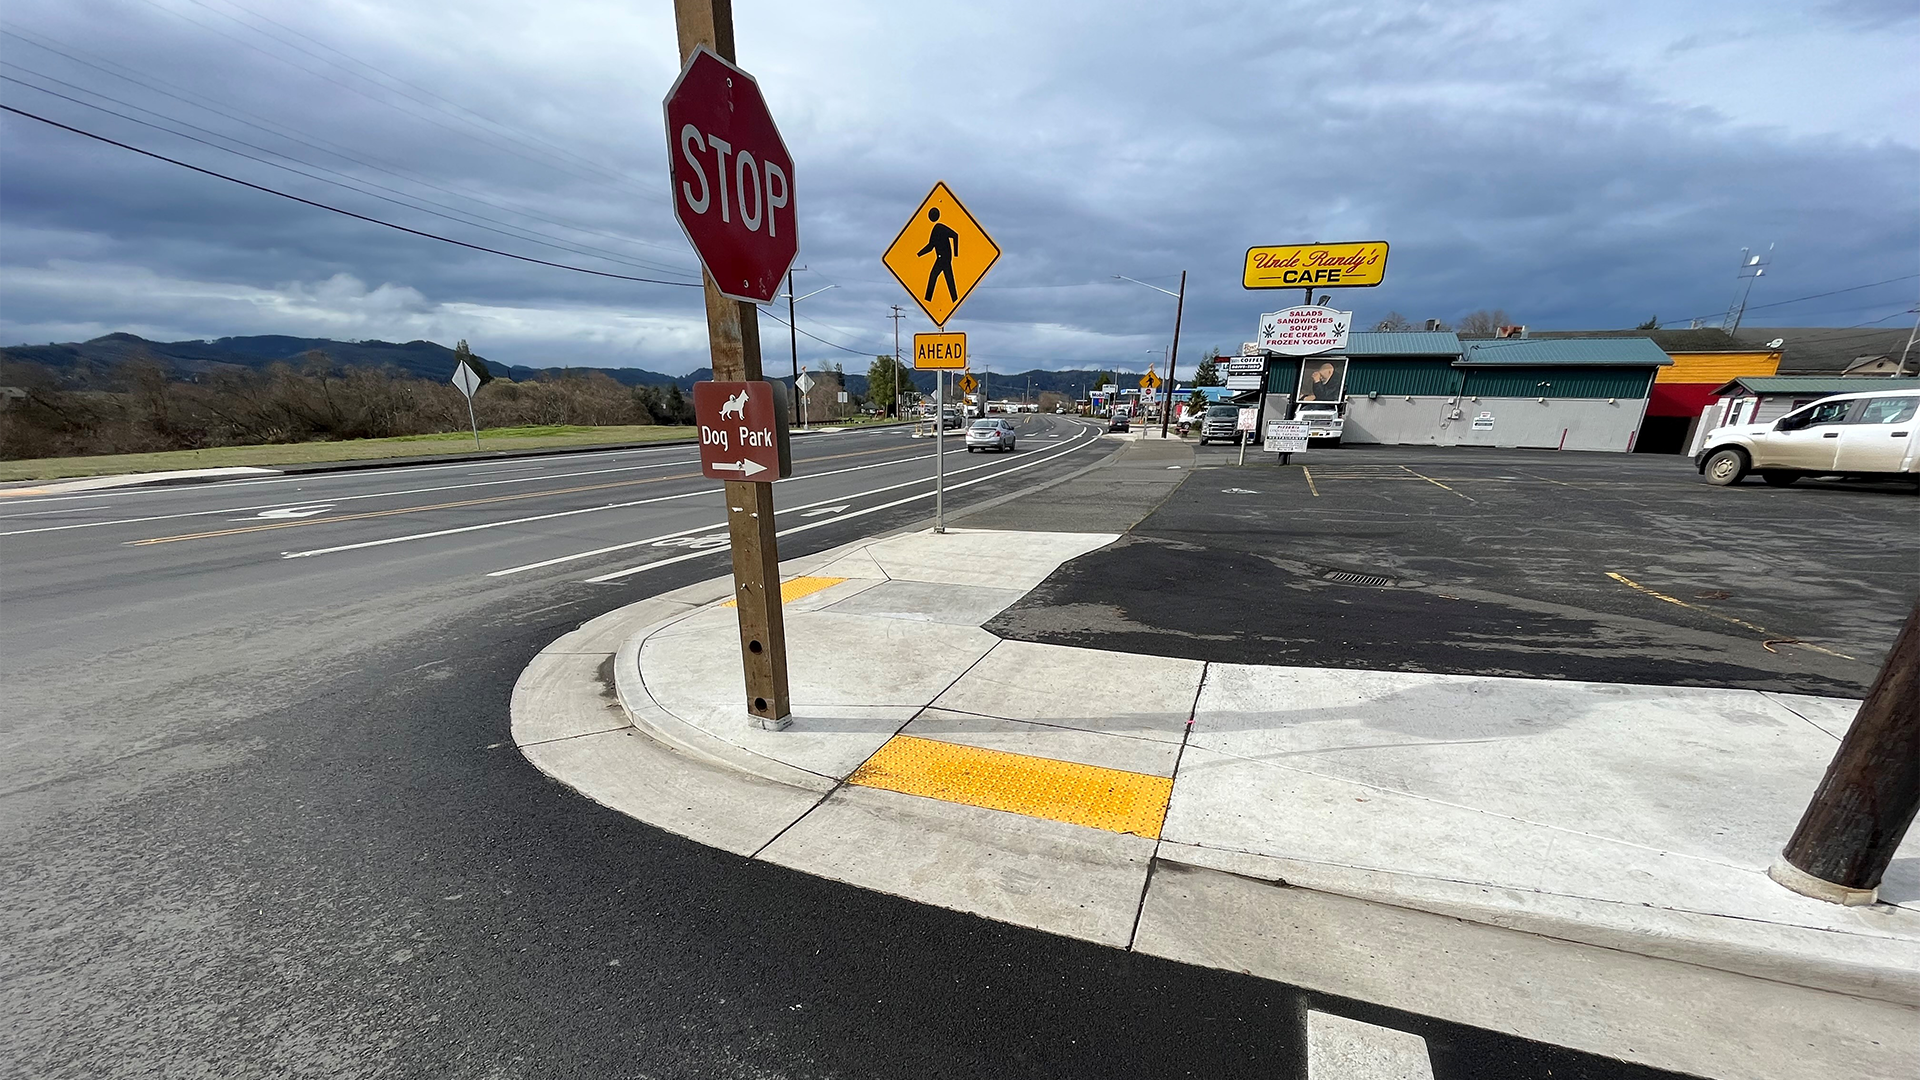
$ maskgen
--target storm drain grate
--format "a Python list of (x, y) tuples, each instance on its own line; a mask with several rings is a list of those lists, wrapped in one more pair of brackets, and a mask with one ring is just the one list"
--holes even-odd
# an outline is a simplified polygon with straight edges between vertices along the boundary
[(1326, 580), (1342, 583), (1373, 587), (1380, 587), (1392, 584), (1393, 579), (1383, 576), (1345, 571), (1329, 571), (1323, 575)]

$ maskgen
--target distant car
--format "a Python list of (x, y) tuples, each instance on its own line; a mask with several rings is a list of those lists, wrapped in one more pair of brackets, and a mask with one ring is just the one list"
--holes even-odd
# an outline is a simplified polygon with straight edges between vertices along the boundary
[(1117, 412), (1111, 417), (1107, 431), (1112, 432), (1130, 432), (1130, 416), (1124, 412)]
[(1016, 434), (1010, 423), (1002, 419), (988, 418), (975, 421), (966, 433), (966, 449), (970, 452), (993, 449), (1009, 451), (1015, 448)]
[(958, 408), (946, 408), (942, 414), (942, 428), (956, 430), (964, 427), (964, 420)]
[(1242, 440), (1243, 434), (1239, 429), (1240, 407), (1229, 404), (1214, 404), (1208, 406), (1200, 420), (1200, 444), (1205, 445), (1210, 441), (1216, 440), (1237, 443)]

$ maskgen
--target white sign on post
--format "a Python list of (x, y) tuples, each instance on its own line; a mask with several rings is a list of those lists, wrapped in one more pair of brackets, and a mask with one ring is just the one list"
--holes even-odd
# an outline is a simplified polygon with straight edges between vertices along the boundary
[(1299, 306), (1261, 315), (1258, 344), (1266, 351), (1292, 356), (1305, 356), (1346, 348), (1353, 313), (1315, 306)]
[(1257, 352), (1257, 346), (1255, 353), (1227, 359), (1225, 384), (1228, 389), (1239, 391), (1262, 388), (1267, 358)]
[(1254, 432), (1258, 419), (1258, 406), (1244, 406), (1240, 408), (1237, 420), (1237, 430), (1244, 432)]
[(1287, 453), (1306, 450), (1308, 446), (1309, 431), (1312, 426), (1310, 422), (1300, 421), (1272, 420), (1267, 422), (1262, 449), (1267, 452)]
[(478, 374), (469, 365), (462, 361), (456, 361), (456, 368), (450, 380), (452, 384), (461, 390), (468, 402), (476, 452), (481, 448), (477, 429), (477, 417), (475, 413), (472, 398), (481, 384)]

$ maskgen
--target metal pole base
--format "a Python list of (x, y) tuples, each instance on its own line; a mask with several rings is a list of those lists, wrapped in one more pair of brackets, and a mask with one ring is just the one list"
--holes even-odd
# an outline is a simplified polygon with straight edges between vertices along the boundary
[(1797, 893), (1831, 903), (1847, 906), (1867, 906), (1878, 902), (1877, 889), (1857, 889), (1830, 882), (1807, 873), (1790, 863), (1783, 856), (1768, 869), (1768, 876), (1778, 884)]

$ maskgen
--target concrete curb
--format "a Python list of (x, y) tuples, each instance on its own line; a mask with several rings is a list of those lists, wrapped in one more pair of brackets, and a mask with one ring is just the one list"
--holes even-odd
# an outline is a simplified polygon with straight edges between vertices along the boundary
[[(768, 759), (700, 731), (652, 701), (636, 661), (642, 639), (729, 595), (731, 578), (718, 577), (610, 612), (557, 639), (523, 673), (512, 694), (514, 741), (533, 766), (588, 798), (639, 821), (745, 857), (1095, 943), (1273, 980), (1694, 1075), (1812, 1080), (1838, 1075), (1904, 1075), (1917, 1064), (1910, 1036), (1917, 1013), (1897, 996), (1904, 971), (1808, 970), (1774, 958), (1765, 963), (1692, 943), (1538, 917), (1504, 919), (1483, 904), (1415, 902), (1396, 894), (1389, 874), (1373, 882), (1256, 856), (1245, 862), (1135, 837), (1116, 837), (974, 808), (949, 816), (947, 804), (844, 786), (836, 779)], [(840, 871), (788, 834), (848, 795), (833, 820), (883, 824), (918, 850), (887, 884), (863, 879), (873, 868)], [(864, 539), (782, 566), (783, 573), (805, 573), (872, 542)], [(1090, 917), (1087, 909), (1121, 902), (1110, 890), (1131, 875), (1122, 916)], [(976, 878), (981, 843), (1001, 852), (999, 874)]]

